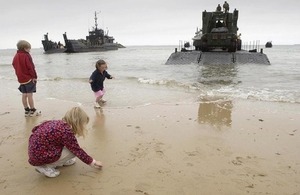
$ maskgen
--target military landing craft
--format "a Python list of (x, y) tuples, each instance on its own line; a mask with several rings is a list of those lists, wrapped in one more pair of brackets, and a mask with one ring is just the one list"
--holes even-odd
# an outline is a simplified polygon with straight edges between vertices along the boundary
[(124, 46), (118, 43), (115, 43), (113, 37), (108, 35), (108, 31), (105, 32), (104, 30), (98, 27), (97, 19), (97, 12), (95, 12), (95, 18), (94, 16), (95, 24), (95, 25), (91, 31), (90, 29), (88, 36), (87, 35), (85, 39), (68, 39), (67, 36), (66, 31), (63, 35), (65, 45), (59, 42), (54, 42), (48, 39), (48, 33), (44, 35), (44, 40), (42, 40), (44, 51), (45, 54), (60, 53), (69, 53), (92, 52), (99, 52), (112, 50), (116, 50), (119, 48), (124, 48)]
[(165, 64), (189, 64), (193, 63), (200, 64), (223, 64), (242, 63), (265, 64), (269, 65), (270, 63), (267, 56), (264, 54), (262, 48), (259, 53), (257, 48), (248, 51), (246, 50), (242, 50), (242, 45), (241, 34), (238, 34), (238, 28), (237, 23), (238, 19), (239, 11), (235, 9), (231, 14), (229, 11), (229, 5), (222, 10), (219, 4), (215, 12), (207, 12), (206, 10), (202, 12), (202, 29), (196, 31), (195, 35), (193, 38), (193, 43), (194, 49), (191, 50), (186, 48), (185, 46), (190, 44), (185, 43), (181, 51), (177, 52), (177, 48), (171, 55)]

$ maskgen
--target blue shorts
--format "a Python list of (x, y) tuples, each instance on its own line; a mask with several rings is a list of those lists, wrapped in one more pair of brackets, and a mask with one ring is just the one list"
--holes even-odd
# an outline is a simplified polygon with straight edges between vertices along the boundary
[(36, 83), (32, 81), (28, 82), (30, 83), (22, 84), (18, 87), (20, 88), (18, 88), (21, 93), (35, 93), (36, 91)]

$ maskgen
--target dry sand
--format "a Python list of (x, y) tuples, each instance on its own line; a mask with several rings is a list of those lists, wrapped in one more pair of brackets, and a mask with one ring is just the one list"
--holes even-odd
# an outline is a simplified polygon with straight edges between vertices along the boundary
[(90, 106), (82, 106), (90, 117), (89, 132), (85, 139), (79, 138), (80, 145), (92, 156), (103, 162), (104, 166), (101, 171), (93, 169), (77, 159), (77, 163), (73, 166), (60, 168), (61, 175), (56, 178), (48, 178), (34, 171), (33, 167), (28, 164), (27, 149), (29, 135), (32, 127), (45, 120), (52, 119), (60, 119), (67, 110), (76, 104), (54, 100), (41, 100), (36, 103), (43, 112), (42, 116), (24, 118), (19, 99), (10, 99), (5, 105), (1, 102), (0, 119), (1, 128), (0, 153), (1, 167), (0, 194), (41, 194), (45, 195), (62, 194), (77, 194), (146, 195), (162, 195), (166, 194), (179, 195), (220, 195), (266, 194), (277, 195), (300, 195), (300, 104), (256, 102), (252, 101), (228, 100), (197, 104), (168, 104), (129, 108), (112, 108), (106, 107), (96, 110)]

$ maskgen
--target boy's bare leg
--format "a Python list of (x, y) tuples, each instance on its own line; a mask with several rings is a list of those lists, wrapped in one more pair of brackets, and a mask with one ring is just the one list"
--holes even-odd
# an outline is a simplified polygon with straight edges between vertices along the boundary
[(31, 109), (34, 108), (35, 108), (34, 105), (33, 97), (33, 93), (27, 93), (28, 103)]
[(22, 96), (22, 103), (24, 107), (24, 108), (28, 108), (28, 104), (27, 100), (28, 94), (27, 93), (23, 93)]

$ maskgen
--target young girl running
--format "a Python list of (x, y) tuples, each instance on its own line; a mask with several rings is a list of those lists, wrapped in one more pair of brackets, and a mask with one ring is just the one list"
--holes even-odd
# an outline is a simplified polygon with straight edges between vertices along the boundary
[(103, 60), (98, 60), (95, 65), (96, 69), (91, 75), (89, 79), (89, 82), (91, 86), (91, 88), (94, 93), (96, 98), (95, 103), (95, 107), (97, 108), (101, 107), (102, 104), (106, 102), (106, 101), (102, 99), (105, 93), (104, 86), (104, 82), (105, 78), (109, 79), (113, 79), (114, 77), (109, 74), (106, 70), (107, 70), (107, 65), (105, 61)]

